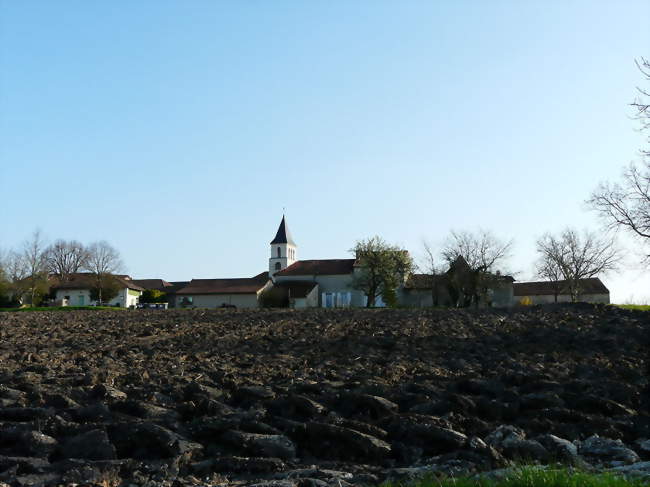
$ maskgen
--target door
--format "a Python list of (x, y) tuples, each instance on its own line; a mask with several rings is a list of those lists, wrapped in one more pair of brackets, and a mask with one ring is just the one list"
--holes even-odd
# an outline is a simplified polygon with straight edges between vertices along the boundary
[(78, 298), (78, 305), (80, 306), (84, 306), (85, 304), (85, 296), (83, 295), (79, 295)]

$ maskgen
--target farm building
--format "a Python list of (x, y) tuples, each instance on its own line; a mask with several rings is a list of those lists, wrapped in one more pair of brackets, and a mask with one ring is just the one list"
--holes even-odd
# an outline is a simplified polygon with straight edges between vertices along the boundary
[[(530, 304), (542, 304), (572, 302), (567, 281), (561, 280), (559, 281), (544, 281), (515, 283), (513, 287), (514, 294), (513, 299), (515, 304), (523, 304), (527, 302)], [(593, 303), (610, 303), (610, 293), (608, 289), (599, 278), (579, 279), (580, 293), (578, 301)]]

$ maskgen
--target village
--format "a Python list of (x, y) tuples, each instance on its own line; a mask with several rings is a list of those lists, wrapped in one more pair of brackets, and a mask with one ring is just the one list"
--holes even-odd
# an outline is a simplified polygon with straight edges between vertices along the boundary
[[(421, 273), (411, 267), (404, 271), (398, 271), (392, 295), (380, 286), (366, 291), (369, 258), (358, 251), (355, 258), (299, 260), (298, 249), (283, 215), (275, 236), (270, 242), (268, 268), (253, 277), (198, 279), (187, 281), (168, 281), (158, 276), (139, 279), (123, 274), (110, 274), (110, 285), (101, 284), (105, 296), (98, 296), (96, 274), (87, 272), (49, 273), (41, 305), (82, 307), (103, 305), (127, 308), (239, 308), (246, 309), (266, 307), (308, 308), (391, 307), (419, 308), (428, 307), (492, 307), (497, 308), (577, 301), (595, 303), (610, 303), (609, 290), (598, 277), (578, 278), (579, 296), (572, 295), (569, 283), (563, 280), (549, 280), (529, 282), (517, 282), (513, 277), (491, 269), (476, 271), (461, 253), (454, 257), (447, 268), (437, 273)], [(394, 249), (388, 252), (409, 256), (407, 251)], [(30, 303), (27, 292), (21, 299), (21, 303)], [(370, 304), (368, 294), (374, 295)]]

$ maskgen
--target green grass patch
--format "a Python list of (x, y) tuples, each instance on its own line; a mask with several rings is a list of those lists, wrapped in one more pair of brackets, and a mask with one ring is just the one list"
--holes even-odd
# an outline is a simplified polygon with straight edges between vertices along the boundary
[(575, 471), (564, 469), (548, 469), (544, 470), (532, 467), (525, 467), (508, 473), (502, 478), (459, 478), (437, 479), (433, 477), (427, 477), (417, 481), (401, 483), (384, 483), (381, 487), (637, 487), (650, 486), (650, 480), (630, 479), (610, 473), (591, 473)]
[(47, 311), (65, 311), (88, 310), (121, 310), (126, 308), (113, 307), (105, 306), (65, 306), (63, 307), (33, 307), (11, 308), (0, 308), (0, 312), (24, 312)]
[(640, 305), (626, 304), (623, 304), (619, 305), (614, 305), (620, 308), (634, 310), (650, 311), (650, 305)]

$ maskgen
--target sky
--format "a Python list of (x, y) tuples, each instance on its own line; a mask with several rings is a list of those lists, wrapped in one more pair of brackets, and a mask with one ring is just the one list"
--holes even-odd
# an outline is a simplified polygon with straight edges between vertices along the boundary
[[(121, 252), (127, 273), (136, 278), (186, 279), (252, 276), (268, 268), (269, 246), (284, 211), (301, 258), (348, 258), (355, 241), (377, 234), (421, 257), (423, 239), (439, 247), (452, 230), (487, 230), (515, 244), (507, 268), (520, 280), (534, 279), (535, 241), (545, 232), (558, 232), (568, 226), (600, 231), (601, 224), (584, 202), (600, 181), (617, 179), (626, 165), (636, 160), (644, 142), (630, 105), (642, 80), (633, 60), (650, 56), (649, 1), (450, 1), (319, 0), (309, 1), (116, 0), (112, 2), (0, 0), (0, 248), (17, 248), (37, 227), (50, 239), (107, 240)], [(615, 302), (650, 302), (650, 271), (639, 266), (639, 242), (621, 237), (627, 259), (620, 272), (602, 277)]]

